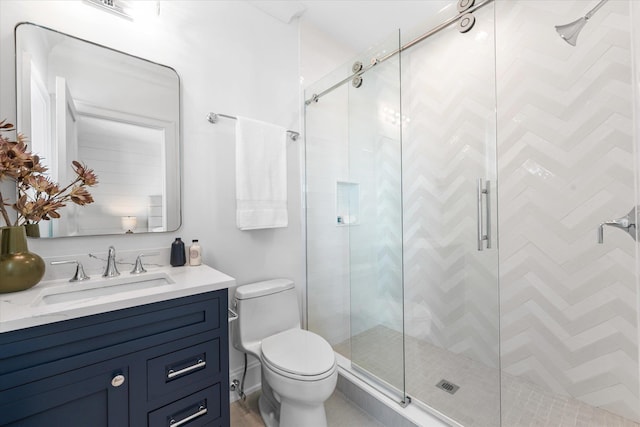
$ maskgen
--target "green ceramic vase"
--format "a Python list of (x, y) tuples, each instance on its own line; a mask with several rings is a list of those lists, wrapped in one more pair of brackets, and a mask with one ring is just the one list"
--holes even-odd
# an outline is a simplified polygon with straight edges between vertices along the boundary
[(0, 229), (1, 233), (0, 246), (0, 293), (16, 292), (28, 289), (34, 286), (41, 280), (44, 275), (45, 269), (45, 263), (41, 257), (28, 251), (25, 228), (21, 226), (15, 227), (5, 227)]
[(38, 224), (30, 223), (31, 224), (26, 224), (24, 225), (26, 232), (27, 237), (36, 238), (40, 238), (40, 229)]

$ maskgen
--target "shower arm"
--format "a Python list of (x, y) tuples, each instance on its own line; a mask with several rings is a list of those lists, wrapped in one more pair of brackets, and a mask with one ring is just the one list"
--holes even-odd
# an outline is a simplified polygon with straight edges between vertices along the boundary
[(583, 17), (587, 20), (588, 20), (605, 4), (608, 0), (601, 0), (601, 1)]

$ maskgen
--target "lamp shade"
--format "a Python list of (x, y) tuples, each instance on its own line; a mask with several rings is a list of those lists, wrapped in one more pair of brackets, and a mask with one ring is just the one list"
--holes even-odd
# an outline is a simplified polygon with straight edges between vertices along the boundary
[(137, 217), (133, 216), (124, 216), (122, 217), (121, 218), (121, 225), (123, 230), (127, 233), (133, 233), (137, 225)]

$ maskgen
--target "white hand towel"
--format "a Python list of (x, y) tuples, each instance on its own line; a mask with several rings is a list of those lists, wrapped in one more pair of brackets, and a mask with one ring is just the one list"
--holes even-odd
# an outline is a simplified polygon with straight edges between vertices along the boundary
[(237, 227), (241, 230), (284, 227), (288, 227), (287, 196), (287, 189), (286, 128), (238, 116), (236, 126), (236, 188), (237, 210), (236, 215)]

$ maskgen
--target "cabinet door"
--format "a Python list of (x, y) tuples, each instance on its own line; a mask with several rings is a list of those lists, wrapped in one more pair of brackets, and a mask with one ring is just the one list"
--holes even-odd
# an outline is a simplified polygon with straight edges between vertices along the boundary
[(129, 407), (128, 402), (128, 371), (125, 367), (113, 370), (105, 371), (76, 382), (69, 382), (62, 378), (49, 379), (37, 382), (21, 388), (20, 394), (29, 394), (23, 398), (7, 404), (0, 405), (0, 425), (11, 427), (56, 427), (60, 426), (89, 427), (124, 427), (128, 426)]

